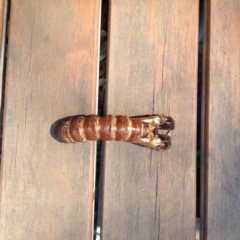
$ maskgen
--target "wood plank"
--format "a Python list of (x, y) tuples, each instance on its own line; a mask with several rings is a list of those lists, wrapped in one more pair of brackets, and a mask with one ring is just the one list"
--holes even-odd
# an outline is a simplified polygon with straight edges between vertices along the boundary
[(222, 0), (213, 0), (209, 1), (205, 1), (205, 18), (206, 28), (205, 48), (204, 53), (205, 57), (204, 64), (204, 94), (203, 98), (205, 101), (203, 119), (204, 127), (202, 137), (204, 143), (203, 148), (204, 153), (202, 156), (202, 187), (203, 191), (202, 198), (202, 216), (203, 234), (202, 239), (227, 239), (231, 240), (239, 239), (240, 231), (239, 225), (240, 219), (240, 120), (240, 84), (239, 80), (240, 72), (240, 2), (237, 0), (230, 1)]
[(3, 156), (1, 168), (1, 239), (92, 239), (92, 216), (94, 196), (94, 171), (95, 143), (71, 144), (66, 145), (56, 141), (50, 134), (52, 124), (58, 119), (77, 114), (91, 114), (96, 113), (96, 86), (98, 63), (100, 1), (70, 1), (24, 0), (20, 1), (12, 0), (10, 21), (4, 116)]
[(150, 2), (141, 0), (129, 1), (115, 0), (110, 2), (109, 49), (107, 85), (107, 114), (117, 115), (121, 114), (130, 116), (152, 114), (163, 114), (172, 116), (176, 123), (176, 128), (172, 133), (172, 148), (166, 152), (159, 152), (122, 142), (110, 142), (106, 144), (104, 168), (104, 187), (102, 225), (102, 239), (195, 239), (195, 208), (196, 136), (196, 105), (198, 29), (198, 1), (154, 0)]

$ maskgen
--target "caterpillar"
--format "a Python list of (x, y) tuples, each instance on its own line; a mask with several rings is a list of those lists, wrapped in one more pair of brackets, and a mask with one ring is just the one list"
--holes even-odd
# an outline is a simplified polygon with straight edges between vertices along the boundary
[(144, 146), (153, 149), (161, 151), (169, 149), (171, 145), (171, 137), (167, 134), (161, 134), (159, 130), (173, 130), (175, 126), (175, 122), (171, 117), (162, 115), (152, 115), (132, 117), (122, 116), (123, 115), (115, 116), (107, 115), (102, 117), (95, 115), (88, 116), (81, 116), (71, 117), (67, 119), (62, 121), (59, 125), (56, 131), (56, 137), (62, 142), (66, 143), (83, 142), (87, 140), (92, 141), (100, 139), (106, 141), (114, 140), (119, 141), (124, 141)]

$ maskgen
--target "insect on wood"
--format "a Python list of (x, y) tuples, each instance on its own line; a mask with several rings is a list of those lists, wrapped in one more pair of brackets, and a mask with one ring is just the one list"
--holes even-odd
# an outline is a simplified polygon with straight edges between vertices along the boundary
[(159, 131), (164, 130), (170, 131), (174, 129), (175, 125), (174, 121), (171, 117), (162, 115), (152, 115), (133, 117), (121, 116), (113, 116), (109, 115), (101, 117), (94, 115), (88, 116), (80, 116), (72, 117), (61, 122), (56, 131), (56, 137), (61, 141), (65, 143), (83, 142), (87, 140), (92, 141), (100, 139), (106, 141), (114, 140), (119, 141), (124, 141), (136, 144), (153, 149), (162, 151), (170, 148), (171, 144), (171, 137), (167, 134), (163, 134)]

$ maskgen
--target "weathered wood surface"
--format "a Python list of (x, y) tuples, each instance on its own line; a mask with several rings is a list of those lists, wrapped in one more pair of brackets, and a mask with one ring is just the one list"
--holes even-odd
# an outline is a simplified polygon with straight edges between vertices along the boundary
[(202, 196), (202, 213), (203, 239), (235, 240), (239, 239), (240, 233), (240, 143), (240, 83), (239, 79), (240, 75), (240, 4), (238, 0), (229, 1), (223, 0), (211, 0), (205, 2), (205, 11), (206, 34), (204, 54), (205, 54), (204, 69), (204, 98), (205, 102), (204, 107), (203, 123), (205, 123), (203, 131), (202, 139), (204, 143), (203, 148), (204, 153), (202, 156), (202, 189), (204, 189)]
[(146, 1), (131, 1), (115, 0), (110, 2), (110, 12), (107, 93), (106, 114), (141, 115), (157, 113), (173, 116), (176, 123), (176, 128), (172, 133), (172, 146), (170, 150), (162, 153), (123, 142), (110, 142), (106, 144), (104, 170), (103, 210), (102, 221), (102, 239), (195, 239), (195, 212), (196, 132), (196, 109), (198, 18), (198, 1), (179, 1), (175, 0), (167, 1), (160, 0)]
[(96, 113), (96, 86), (98, 62), (98, 49), (100, 1), (82, 1), (12, 0), (9, 30), (9, 39), (4, 116), (3, 155), (1, 167), (1, 239), (91, 239), (92, 231), (92, 210), (94, 194), (94, 168), (95, 142), (87, 142), (80, 145), (74, 144), (65, 145), (54, 140), (50, 134), (50, 128), (53, 122), (61, 118), (71, 115)]

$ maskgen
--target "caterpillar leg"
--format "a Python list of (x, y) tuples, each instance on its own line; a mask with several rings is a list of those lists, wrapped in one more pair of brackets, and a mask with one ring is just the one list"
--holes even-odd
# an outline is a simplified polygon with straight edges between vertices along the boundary
[(143, 122), (149, 124), (153, 127), (157, 129), (158, 130), (173, 130), (175, 127), (175, 123), (172, 117), (163, 115), (145, 115), (147, 116), (135, 117), (130, 117)]
[(146, 147), (156, 150), (160, 151), (164, 151), (170, 148), (171, 146), (171, 138), (167, 135), (160, 134), (156, 134), (155, 137), (148, 139), (150, 138), (142, 138), (135, 140), (129, 142), (140, 145)]

